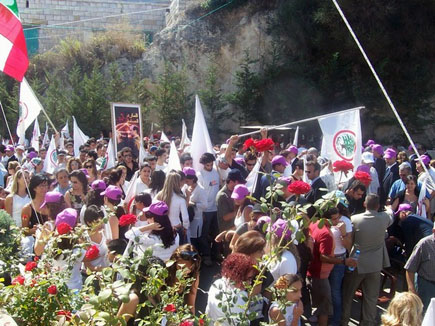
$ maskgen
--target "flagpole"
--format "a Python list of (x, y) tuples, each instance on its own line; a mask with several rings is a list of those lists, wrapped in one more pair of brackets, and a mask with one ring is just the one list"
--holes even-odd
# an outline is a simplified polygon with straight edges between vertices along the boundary
[[(279, 128), (285, 127), (306, 122), (316, 120), (321, 118), (325, 118), (339, 114), (350, 112), (357, 110), (361, 110), (366, 108), (363, 106), (359, 106), (361, 107), (358, 107), (341, 111), (322, 115), (314, 117), (296, 121), (284, 124), (271, 127), (267, 128), (267, 130), (273, 130)], [(260, 132), (261, 130), (260, 128), (259, 130), (239, 135), (237, 136), (242, 137), (243, 137), (255, 134)]]
[(2, 111), (6, 126), (7, 126), (7, 129), (9, 133), (10, 139), (15, 146), (11, 131), (10, 130), (8, 122), (4, 111), (3, 106), (0, 100), (0, 106)]

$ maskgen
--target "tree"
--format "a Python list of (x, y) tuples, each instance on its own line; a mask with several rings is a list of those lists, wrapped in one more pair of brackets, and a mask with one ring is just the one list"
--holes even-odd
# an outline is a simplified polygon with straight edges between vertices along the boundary
[(221, 134), (227, 134), (228, 130), (224, 126), (224, 121), (231, 117), (231, 113), (227, 110), (225, 110), (226, 101), (222, 92), (222, 90), (219, 86), (217, 76), (217, 65), (211, 64), (207, 71), (207, 76), (205, 82), (205, 88), (200, 90), (199, 93), (202, 105), (205, 107), (211, 139), (216, 140), (221, 138)]

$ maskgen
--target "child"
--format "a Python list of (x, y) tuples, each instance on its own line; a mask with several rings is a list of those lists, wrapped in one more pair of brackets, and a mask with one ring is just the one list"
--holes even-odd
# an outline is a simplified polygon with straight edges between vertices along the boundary
[[(283, 274), (277, 281), (274, 286), (278, 291), (277, 301), (273, 301), (269, 309), (269, 314), (270, 320), (277, 324), (279, 326), (296, 326), (300, 325), (300, 317), (303, 312), (303, 305), (300, 299), (301, 299), (302, 280), (298, 274)], [(280, 309), (280, 305), (279, 301), (289, 302), (293, 303), (286, 307), (284, 314)]]
[(115, 262), (117, 260), (118, 256), (122, 256), (126, 248), (127, 244), (127, 242), (123, 239), (113, 239), (115, 240), (111, 240), (107, 243), (108, 251), (108, 259), (111, 264)]

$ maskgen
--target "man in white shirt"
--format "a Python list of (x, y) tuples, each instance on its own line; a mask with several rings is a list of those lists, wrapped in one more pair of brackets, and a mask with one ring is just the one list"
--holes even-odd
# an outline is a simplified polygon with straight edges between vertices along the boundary
[[(198, 173), (198, 182), (204, 189), (207, 194), (207, 208), (203, 210), (204, 219), (202, 233), (200, 239), (203, 249), (203, 261), (206, 266), (211, 266), (211, 251), (213, 240), (217, 234), (218, 229), (217, 218), (217, 214), (216, 197), (219, 190), (219, 185), (220, 177), (214, 165), (215, 158), (213, 154), (205, 153), (200, 157), (200, 162), (203, 166), (203, 170)], [(213, 247), (216, 251), (216, 243)], [(209, 237), (211, 231), (212, 233), (211, 237)]]
[(159, 171), (161, 170), (165, 172), (167, 167), (166, 160), (168, 156), (168, 155), (165, 149), (158, 149), (155, 154), (156, 154), (157, 160), (155, 168), (155, 171)]

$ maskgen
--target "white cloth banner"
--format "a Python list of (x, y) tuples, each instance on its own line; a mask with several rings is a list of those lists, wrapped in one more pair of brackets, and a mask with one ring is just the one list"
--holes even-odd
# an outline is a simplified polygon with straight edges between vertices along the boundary
[(35, 119), (34, 126), (32, 134), (31, 143), (31, 147), (33, 147), (38, 153), (39, 151), (39, 139), (41, 135), (40, 129), (39, 126), (38, 119)]
[(19, 116), (16, 133), (21, 139), (25, 139), (25, 132), (37, 117), (43, 108), (30, 86), (24, 77), (20, 85)]
[(107, 149), (105, 155), (104, 159), (101, 162), (100, 169), (103, 170), (111, 169), (111, 168), (115, 167), (115, 153), (113, 143), (112, 144), (112, 140), (110, 137)]
[(43, 139), (42, 146), (44, 147), (48, 144), (50, 139), (49, 140), (48, 129), (48, 125), (46, 121), (45, 131)]
[(84, 134), (80, 129), (77, 124), (75, 117), (73, 115), (73, 133), (74, 149), (74, 153), (75, 157), (78, 157), (80, 153), (79, 150), (80, 146), (86, 143), (89, 138), (89, 137)]
[(182, 134), (180, 143), (179, 148), (179, 149), (183, 150), (186, 145), (190, 145), (191, 143), (191, 142), (187, 135), (187, 128), (184, 119), (182, 119)]
[(173, 140), (170, 145), (170, 152), (168, 161), (168, 165), (166, 169), (167, 174), (170, 170), (175, 170), (179, 171), (183, 170), (181, 168), (180, 160), (179, 158), (177, 149)]
[[(362, 144), (360, 118), (359, 109), (353, 111), (335, 114), (325, 118), (318, 119), (323, 136), (321, 156), (327, 158), (333, 162), (340, 160), (346, 160), (354, 165), (354, 172), (361, 162), (361, 152)], [(348, 173), (347, 175), (340, 176), (341, 172), (335, 174), (336, 181), (341, 180), (343, 182), (349, 179), (353, 176), (353, 172)]]
[(68, 119), (65, 125), (61, 130), (61, 135), (63, 135), (63, 137), (68, 138), (70, 137), (69, 130)]
[(422, 326), (434, 326), (435, 324), (435, 298), (432, 298), (427, 310), (426, 311), (422, 324)]
[(258, 178), (260, 168), (261, 164), (260, 160), (257, 160), (257, 161), (253, 168), (249, 174), (246, 178), (246, 182), (245, 186), (249, 189), (251, 196), (255, 190)]
[(46, 157), (44, 161), (43, 169), (46, 173), (53, 174), (57, 168), (57, 154), (55, 140), (54, 136), (52, 136), (49, 147), (47, 151)]
[(161, 134), (160, 140), (163, 142), (167, 142), (169, 143), (170, 141), (166, 134), (165, 134), (163, 130), (162, 129)]
[(140, 144), (139, 153), (139, 166), (144, 163), (144, 161), (146, 157), (146, 153), (144, 148), (142, 144)]
[(297, 147), (298, 145), (299, 130), (299, 126), (297, 126), (295, 133), (294, 139), (293, 141), (293, 145)]
[(417, 210), (417, 215), (418, 215), (425, 218), (427, 217), (426, 207), (424, 203), (425, 197), (426, 199), (427, 189), (427, 179), (424, 179), (422, 184), (421, 187), (418, 199)]
[(207, 127), (198, 95), (196, 95), (195, 100), (195, 118), (194, 122), (190, 152), (193, 159), (193, 167), (197, 172), (202, 170), (203, 166), (199, 162), (200, 157), (207, 152), (213, 154), (215, 153), (213, 148)]

